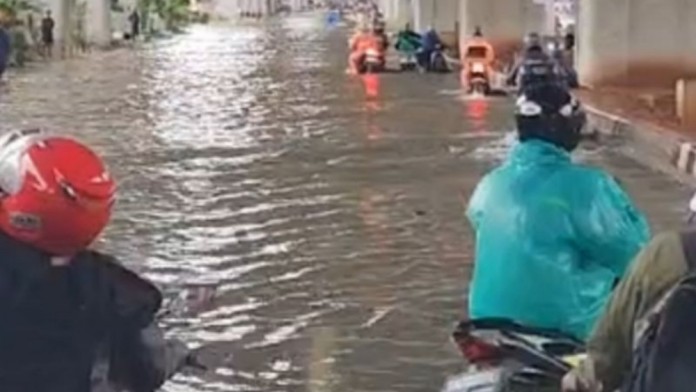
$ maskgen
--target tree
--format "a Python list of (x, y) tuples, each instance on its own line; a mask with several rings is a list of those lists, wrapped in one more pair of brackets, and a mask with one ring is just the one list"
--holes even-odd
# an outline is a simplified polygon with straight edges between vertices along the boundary
[(18, 14), (25, 11), (37, 11), (40, 9), (35, 3), (30, 0), (0, 0), (0, 18), (2, 18), (3, 22), (15, 22)]
[(141, 12), (145, 15), (149, 12), (154, 12), (164, 21), (167, 29), (174, 31), (189, 21), (189, 0), (139, 0), (139, 8), (144, 12)]

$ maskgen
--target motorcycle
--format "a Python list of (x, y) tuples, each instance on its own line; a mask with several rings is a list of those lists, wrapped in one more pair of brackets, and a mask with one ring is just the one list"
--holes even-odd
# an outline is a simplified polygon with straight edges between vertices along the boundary
[(462, 374), (449, 378), (441, 392), (494, 392), (527, 391), (559, 391), (562, 378), (573, 366), (584, 351), (583, 343), (575, 338), (554, 331), (525, 327), (508, 320), (498, 319), (482, 319), (460, 322), (452, 336), (454, 342), (468, 364), (467, 370)]
[(473, 93), (481, 95), (489, 95), (491, 88), (487, 68), (485, 63), (480, 61), (474, 61), (470, 63), (468, 78), (468, 93), (471, 94)]
[(375, 49), (371, 48), (365, 52), (361, 68), (361, 73), (374, 73), (383, 72), (385, 68), (385, 59), (383, 53)]
[(417, 68), (417, 60), (414, 52), (402, 52), (399, 59), (401, 71), (409, 71), (413, 70)]
[(449, 72), (449, 67), (447, 63), (446, 59), (444, 55), (444, 49), (442, 46), (438, 45), (436, 49), (432, 53), (429, 60), (428, 69), (426, 69), (430, 72), (434, 72), (443, 73)]
[[(184, 342), (172, 337), (166, 337), (163, 325), (165, 318), (172, 316), (180, 317), (202, 310), (215, 300), (215, 288), (202, 286), (178, 291), (176, 297), (165, 302), (153, 322), (138, 333), (137, 339), (128, 334), (115, 334), (112, 339), (102, 345), (95, 359), (91, 375), (90, 392), (113, 392), (148, 391), (158, 387), (184, 369), (207, 370), (207, 366), (200, 361), (198, 350), (190, 350)], [(132, 284), (133, 275), (124, 271), (120, 265), (113, 263), (110, 272), (125, 288)], [(146, 371), (138, 367), (148, 363)]]
[(415, 33), (400, 33), (395, 47), (399, 54), (400, 67), (401, 71), (410, 71), (418, 68), (418, 60), (417, 56), (420, 48), (420, 36)]

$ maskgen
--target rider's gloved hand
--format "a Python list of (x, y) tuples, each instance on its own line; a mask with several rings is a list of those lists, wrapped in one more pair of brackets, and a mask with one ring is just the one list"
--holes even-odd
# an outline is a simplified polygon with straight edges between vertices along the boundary
[(594, 376), (593, 368), (590, 360), (582, 360), (579, 365), (564, 376), (562, 383), (562, 392), (600, 392), (602, 389), (601, 383), (598, 382)]
[(579, 375), (575, 371), (571, 371), (564, 376), (562, 382), (562, 392), (588, 392), (587, 387)]

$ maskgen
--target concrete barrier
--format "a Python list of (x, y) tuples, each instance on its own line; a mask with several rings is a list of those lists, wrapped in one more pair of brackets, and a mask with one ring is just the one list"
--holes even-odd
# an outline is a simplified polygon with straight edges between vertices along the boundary
[(676, 99), (677, 115), (685, 126), (694, 129), (696, 132), (696, 79), (682, 79), (677, 82)]
[(608, 113), (590, 105), (586, 105), (588, 116), (588, 131), (599, 134), (602, 139), (618, 139), (622, 142), (618, 145), (620, 150), (640, 163), (669, 175), (681, 182), (689, 184), (696, 184), (696, 140), (678, 132), (641, 121), (628, 119)]

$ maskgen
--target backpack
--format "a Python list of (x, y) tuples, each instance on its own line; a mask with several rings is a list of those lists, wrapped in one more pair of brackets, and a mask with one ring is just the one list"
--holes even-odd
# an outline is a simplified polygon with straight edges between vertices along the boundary
[(630, 375), (622, 387), (621, 392), (691, 392), (696, 390), (696, 231), (682, 233), (682, 243), (689, 270), (687, 276), (674, 286), (638, 325)]
[(549, 59), (541, 57), (531, 57), (524, 60), (520, 68), (520, 88), (526, 88), (532, 85), (552, 83), (556, 81), (556, 72), (554, 63)]

